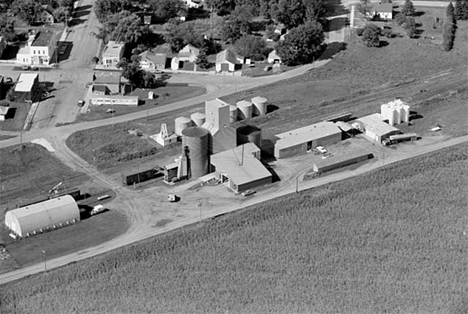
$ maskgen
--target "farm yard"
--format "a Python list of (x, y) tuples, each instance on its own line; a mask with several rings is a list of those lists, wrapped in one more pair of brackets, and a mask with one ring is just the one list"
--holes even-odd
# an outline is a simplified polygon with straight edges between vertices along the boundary
[(80, 313), (103, 312), (188, 312), (195, 313), (218, 312), (412, 312), (463, 313), (468, 310), (467, 246), (468, 240), (467, 188), (468, 144), (391, 165), (362, 176), (274, 200), (205, 222), (202, 226), (192, 225), (134, 245), (66, 267), (4, 285), (0, 289), (0, 308), (2, 312), (14, 311), (44, 313), (65, 312), (72, 308)]
[(15, 208), (49, 198), (49, 190), (60, 182), (63, 190), (79, 187), (82, 195), (87, 194), (89, 198), (79, 201), (78, 204), (82, 212), (82, 222), (32, 237), (16, 241), (9, 237), (9, 232), (3, 222), (0, 227), (0, 244), (5, 245), (11, 257), (0, 262), (0, 273), (37, 263), (42, 257), (42, 250), (47, 251), (47, 258), (52, 258), (105, 242), (125, 232), (127, 225), (127, 219), (120, 211), (110, 211), (89, 220), (85, 212), (96, 203), (96, 196), (105, 193), (116, 195), (111, 191), (107, 190), (99, 181), (95, 181), (85, 174), (76, 171), (63, 164), (43, 147), (35, 144), (24, 144), (22, 149), (18, 146), (0, 149), (0, 172), (1, 184), (0, 197), (1, 201), (0, 208), (2, 220), (7, 210)]

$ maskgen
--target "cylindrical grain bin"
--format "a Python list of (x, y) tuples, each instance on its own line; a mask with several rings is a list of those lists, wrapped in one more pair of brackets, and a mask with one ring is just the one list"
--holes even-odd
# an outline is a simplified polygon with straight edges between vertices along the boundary
[(265, 115), (267, 111), (267, 107), (268, 103), (266, 98), (258, 96), (253, 98), (252, 97), (251, 101), (254, 106), (254, 114), (257, 115)]
[(399, 109), (395, 108), (392, 108), (391, 111), (391, 113), (389, 117), (389, 123), (390, 125), (394, 125), (399, 124), (400, 120), (400, 114)]
[(201, 127), (195, 126), (193, 127), (188, 127), (182, 131), (182, 142), (183, 152), (187, 152), (188, 162), (188, 176), (196, 178), (200, 177), (209, 173), (209, 131)]
[(400, 119), (401, 123), (405, 123), (409, 122), (409, 112), (410, 110), (408, 105), (402, 105), (400, 108)]
[(201, 127), (205, 122), (205, 114), (198, 112), (196, 112), (191, 115), (191, 120), (193, 121), (194, 125), (199, 126)]
[(175, 119), (175, 131), (176, 135), (180, 136), (182, 135), (182, 131), (187, 128), (192, 126), (193, 124), (192, 120), (190, 118), (186, 117), (179, 117)]
[(252, 103), (249, 101), (243, 100), (238, 102), (237, 101), (238, 114), (239, 120), (242, 120), (247, 119), (252, 117)]
[(230, 105), (230, 123), (233, 123), (237, 121), (238, 115), (238, 108), (234, 105)]
[(255, 126), (247, 125), (246, 126), (242, 126), (236, 129), (237, 137), (237, 146), (247, 143), (253, 143), (258, 146), (257, 147), (261, 148), (261, 143), (262, 139), (261, 134), (261, 129)]

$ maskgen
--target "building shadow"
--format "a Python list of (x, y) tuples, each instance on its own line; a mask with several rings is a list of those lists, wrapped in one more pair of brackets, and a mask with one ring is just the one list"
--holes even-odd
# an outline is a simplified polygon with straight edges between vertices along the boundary
[(269, 104), (268, 103), (267, 108), (266, 114), (272, 113), (273, 112), (279, 109), (279, 107), (275, 105), (271, 104)]
[(333, 58), (338, 53), (347, 49), (347, 43), (339, 42), (333, 42), (328, 44), (324, 44), (325, 47), (323, 52), (318, 59), (319, 60), (325, 60)]

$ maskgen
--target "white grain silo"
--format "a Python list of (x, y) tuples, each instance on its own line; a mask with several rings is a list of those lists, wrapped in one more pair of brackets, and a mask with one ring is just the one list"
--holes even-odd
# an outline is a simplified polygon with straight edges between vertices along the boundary
[(182, 131), (187, 128), (192, 126), (193, 124), (191, 119), (187, 117), (179, 117), (175, 119), (175, 134), (179, 136), (183, 135), (182, 134)]
[(238, 117), (238, 108), (234, 105), (230, 105), (230, 115), (229, 113), (230, 118), (230, 122), (233, 123), (237, 121)]
[(410, 106), (408, 105), (402, 105), (401, 108), (400, 115), (400, 119), (402, 123), (407, 123), (409, 122), (410, 110)]
[(388, 120), (390, 125), (392, 125), (392, 126), (400, 123), (400, 112), (397, 108), (391, 107), (389, 110)]
[(200, 127), (204, 124), (206, 119), (205, 114), (198, 112), (196, 112), (191, 115), (191, 119), (196, 126), (200, 126)]
[(267, 107), (268, 103), (266, 98), (258, 96), (251, 99), (252, 104), (253, 102), (255, 113), (255, 115), (265, 115), (267, 111)]
[(242, 120), (247, 119), (252, 117), (252, 108), (253, 106), (251, 102), (249, 101), (243, 100), (238, 102), (237, 101), (238, 114), (239, 120)]

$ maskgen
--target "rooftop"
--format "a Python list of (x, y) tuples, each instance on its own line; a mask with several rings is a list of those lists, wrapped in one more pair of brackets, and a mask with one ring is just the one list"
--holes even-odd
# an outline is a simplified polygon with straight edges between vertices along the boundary
[(21, 73), (18, 79), (15, 89), (16, 92), (29, 92), (31, 91), (35, 81), (38, 77), (38, 73)]
[(367, 129), (380, 136), (388, 134), (394, 132), (399, 132), (400, 130), (384, 122), (383, 119), (382, 115), (378, 113), (377, 113), (362, 117), (356, 120), (360, 122), (364, 125), (365, 129)]
[(6, 115), (8, 113), (9, 107), (4, 106), (0, 106), (0, 115)]
[(93, 74), (93, 83), (96, 84), (120, 84), (121, 80), (122, 72), (120, 71), (107, 71), (104, 70), (100, 71), (95, 71)]
[(103, 53), (103, 58), (106, 57), (120, 57), (121, 54), (124, 47), (124, 44), (113, 41), (109, 41), (106, 46), (105, 50)]
[(229, 62), (234, 64), (238, 64), (240, 63), (236, 57), (236, 54), (232, 51), (228, 49), (225, 50), (221, 52), (216, 55), (216, 63), (220, 63)]
[[(240, 185), (259, 180), (272, 176), (271, 174), (257, 158), (255, 158), (254, 154), (259, 154), (260, 150), (254, 143), (247, 143), (246, 144), (215, 154), (211, 156), (211, 163), (216, 167), (216, 171), (222, 173), (226, 173), (229, 177), (236, 185)], [(241, 157), (243, 152), (243, 158)]]
[(393, 8), (393, 4), (391, 3), (381, 3), (374, 5), (374, 7), (373, 7), (376, 12), (388, 13), (392, 13)]
[(75, 200), (70, 195), (67, 195), (55, 198), (42, 202), (15, 209), (10, 212), (19, 219), (23, 217), (31, 216), (51, 209), (59, 207), (60, 208), (70, 204), (76, 204)]
[(189, 57), (193, 55), (198, 56), (200, 52), (200, 50), (194, 46), (190, 44), (188, 44), (180, 50), (178, 54), (180, 58), (181, 57)]
[(167, 54), (163, 53), (156, 53), (146, 50), (148, 51), (145, 51), (139, 55), (142, 59), (147, 59), (155, 63), (156, 64), (166, 64), (167, 56)]
[(310, 141), (316, 140), (322, 138), (326, 136), (337, 134), (341, 134), (342, 131), (332, 122), (321, 122), (316, 124), (315, 124), (293, 130), (276, 135), (279, 139), (275, 146), (282, 147), (289, 147), (301, 144)]
[(49, 44), (52, 40), (55, 35), (53, 32), (49, 31), (42, 31), (37, 35), (31, 46), (48, 46)]

